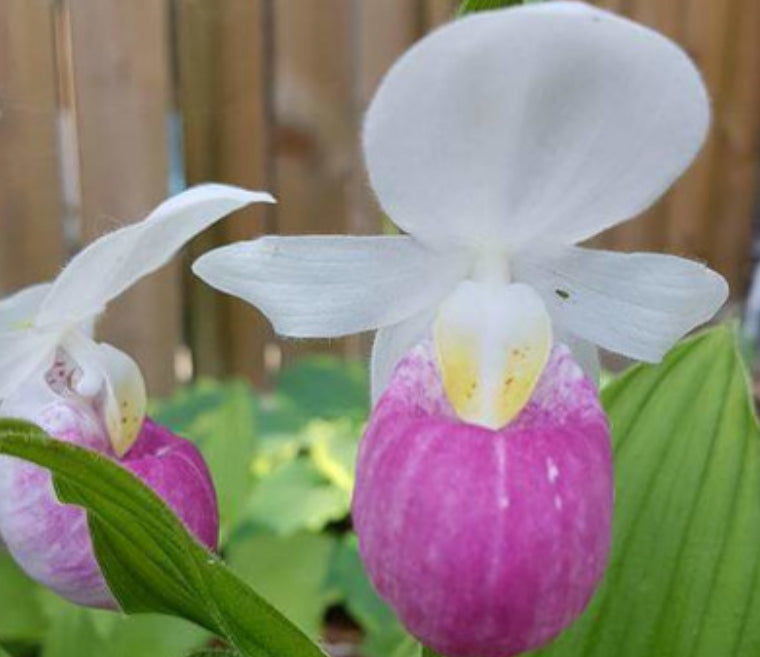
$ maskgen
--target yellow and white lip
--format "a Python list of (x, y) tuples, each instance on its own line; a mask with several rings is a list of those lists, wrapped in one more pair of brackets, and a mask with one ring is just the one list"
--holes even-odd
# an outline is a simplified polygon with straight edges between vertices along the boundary
[(87, 398), (100, 398), (104, 422), (113, 451), (119, 457), (124, 456), (137, 440), (147, 411), (147, 396), (145, 383), (139, 368), (133, 359), (126, 354), (106, 343), (96, 343), (79, 332), (74, 332), (68, 336), (65, 346), (81, 371), (81, 376), (75, 385), (75, 392)]
[(489, 283), (469, 280), (461, 283), (439, 308), (434, 327), (434, 337), (437, 359), (447, 397), (459, 418), (466, 422), (494, 429), (502, 428), (516, 417), (529, 400), (548, 360), (552, 346), (551, 321), (542, 300), (532, 288), (524, 284)]
[(106, 425), (114, 452), (120, 457), (125, 455), (137, 440), (147, 411), (147, 396), (145, 383), (138, 366), (132, 358), (107, 344), (100, 344), (104, 367), (105, 397), (104, 408)]

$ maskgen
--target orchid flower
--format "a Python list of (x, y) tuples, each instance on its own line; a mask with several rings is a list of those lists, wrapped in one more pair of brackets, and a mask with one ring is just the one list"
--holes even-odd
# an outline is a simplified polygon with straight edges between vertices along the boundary
[[(196, 446), (146, 417), (146, 390), (140, 370), (132, 358), (110, 345), (93, 341), (93, 323), (109, 302), (142, 277), (161, 267), (190, 238), (230, 212), (253, 202), (272, 202), (272, 196), (220, 185), (204, 185), (189, 190), (163, 203), (144, 220), (99, 238), (76, 256), (53, 283), (38, 285), (22, 291), (0, 303), (0, 415), (27, 419), (41, 426), (51, 437), (78, 445), (115, 459), (159, 495), (200, 542), (213, 551), (217, 544), (219, 524), (218, 505), (211, 476)], [(21, 460), (0, 456), (0, 535), (19, 566), (33, 579), (71, 601), (85, 606), (113, 609), (118, 607), (96, 559), (84, 509), (59, 504), (49, 471)]]
[(195, 262), (194, 272), (215, 287), (248, 300), (268, 316), (279, 334), (295, 337), (335, 337), (377, 328), (372, 359), (373, 398), (377, 401), (401, 356), (432, 330), (447, 394), (462, 419), (492, 427), (505, 426), (527, 402), (547, 361), (554, 337), (569, 344), (588, 371), (594, 371), (597, 347), (654, 363), (685, 333), (711, 317), (727, 298), (725, 279), (699, 263), (667, 255), (612, 253), (575, 245), (647, 209), (691, 163), (704, 140), (709, 122), (709, 103), (701, 77), (688, 57), (674, 43), (647, 28), (578, 2), (551, 2), (468, 16), (436, 31), (403, 55), (383, 81), (364, 119), (363, 147), (370, 181), (385, 212), (408, 235), (371, 237), (268, 237), (211, 251)]
[(75, 380), (71, 381), (73, 392), (84, 397), (101, 399), (111, 446), (117, 455), (124, 455), (136, 439), (146, 411), (146, 390), (140, 370), (132, 358), (110, 345), (94, 341), (91, 334), (94, 321), (104, 310), (107, 304), (139, 280), (162, 266), (192, 237), (231, 212), (253, 202), (273, 202), (269, 194), (250, 192), (228, 186), (209, 184), (193, 188), (166, 201), (142, 221), (117, 230), (98, 239), (76, 255), (54, 282), (30, 287), (0, 302), (0, 401), (12, 398), (31, 377), (46, 375), (58, 354), (75, 365)]
[(701, 77), (688, 57), (672, 42), (647, 28), (578, 2), (548, 2), (471, 15), (441, 28), (406, 52), (385, 77), (365, 117), (363, 145), (370, 181), (384, 210), (407, 235), (372, 237), (269, 237), (225, 247), (199, 258), (193, 270), (209, 283), (259, 306), (281, 335), (328, 338), (377, 328), (372, 360), (374, 407), (360, 447), (352, 512), (362, 557), (373, 584), (413, 634), (433, 650), (451, 657), (508, 657), (544, 645), (581, 614), (604, 573), (610, 546), (614, 488), (609, 426), (591, 375), (599, 347), (654, 363), (684, 334), (713, 315), (728, 296), (724, 278), (700, 264), (668, 255), (610, 253), (576, 245), (647, 209), (691, 163), (703, 142), (709, 124), (709, 103)]

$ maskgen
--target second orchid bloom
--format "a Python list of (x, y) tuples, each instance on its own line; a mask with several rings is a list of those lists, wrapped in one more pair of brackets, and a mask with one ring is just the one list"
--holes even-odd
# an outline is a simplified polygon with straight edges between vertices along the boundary
[[(25, 419), (40, 425), (51, 437), (87, 448), (118, 461), (162, 497), (200, 542), (214, 550), (218, 537), (218, 513), (216, 496), (208, 469), (196, 447), (147, 418), (147, 396), (140, 369), (130, 357), (109, 344), (94, 341), (92, 327), (106, 305), (133, 284), (165, 264), (191, 238), (232, 211), (254, 202), (272, 202), (271, 196), (220, 185), (204, 185), (189, 190), (165, 202), (144, 220), (99, 238), (76, 256), (53, 283), (34, 286), (0, 302), (0, 416)], [(58, 503), (49, 471), (15, 458), (0, 457), (0, 535), (14, 559), (31, 577), (73, 602), (92, 607), (118, 608), (118, 602), (113, 598), (95, 557), (84, 510)]]
[(193, 270), (210, 284), (259, 306), (282, 336), (333, 337), (377, 329), (372, 358), (373, 412), (359, 458), (354, 514), (361, 550), (374, 584), (416, 636), (448, 657), (504, 657), (544, 644), (580, 614), (603, 573), (609, 545), (613, 489), (608, 427), (594, 387), (597, 347), (656, 363), (683, 334), (712, 317), (728, 296), (724, 278), (699, 263), (667, 255), (610, 253), (576, 245), (648, 208), (690, 164), (701, 147), (709, 125), (709, 102), (701, 77), (687, 55), (668, 39), (638, 24), (577, 2), (547, 2), (474, 15), (455, 21), (422, 40), (396, 63), (381, 85), (365, 117), (363, 144), (370, 182), (385, 212), (407, 235), (368, 237), (267, 237), (222, 248), (198, 259)]

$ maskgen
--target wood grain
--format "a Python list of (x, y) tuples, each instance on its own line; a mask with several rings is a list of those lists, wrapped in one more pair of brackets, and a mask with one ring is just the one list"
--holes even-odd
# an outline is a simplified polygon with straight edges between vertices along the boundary
[[(162, 0), (142, 0), (138, 3), (119, 0), (68, 0), (66, 5), (70, 29), (72, 68), (80, 162), (82, 238), (85, 243), (118, 226), (141, 219), (168, 194), (168, 115), (170, 91), (168, 38), (169, 30), (167, 4)], [(181, 340), (181, 300), (178, 263), (174, 263), (162, 271), (141, 282), (111, 306), (101, 326), (103, 338), (132, 355), (143, 369), (151, 394), (164, 394), (174, 386), (174, 353)]]
[(63, 210), (59, 172), (57, 81), (53, 15), (50, 3), (37, 0), (2, 0), (0, 7), (0, 296), (27, 285), (51, 278), (56, 274), (64, 260), (67, 249), (62, 228)]
[[(179, 104), (183, 116), (186, 176), (189, 184), (213, 180), (259, 190), (269, 189), (271, 184), (270, 160), (271, 134), (269, 98), (271, 81), (269, 59), (271, 15), (265, 0), (177, 0), (175, 4), (178, 41)], [(196, 374), (217, 376), (235, 374), (245, 375), (259, 383), (265, 383), (265, 349), (274, 340), (269, 324), (261, 314), (242, 301), (216, 292), (186, 271), (185, 285), (190, 303), (188, 318), (191, 345), (195, 356)], [(197, 239), (189, 250), (193, 257), (222, 244), (254, 238), (273, 229), (273, 211), (269, 206), (259, 205), (238, 213)]]

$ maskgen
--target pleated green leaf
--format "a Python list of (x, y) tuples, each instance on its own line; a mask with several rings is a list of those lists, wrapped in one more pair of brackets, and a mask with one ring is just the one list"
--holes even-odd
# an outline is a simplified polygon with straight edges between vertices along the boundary
[(760, 437), (747, 375), (732, 330), (723, 326), (679, 345), (660, 366), (637, 366), (605, 389), (603, 397), (613, 428), (617, 483), (613, 551), (606, 581), (582, 619), (549, 648), (540, 653), (544, 657), (756, 657), (760, 654)]
[(222, 562), (193, 539), (178, 519), (155, 494), (130, 473), (106, 458), (70, 444), (48, 438), (41, 429), (22, 421), (2, 420), (0, 424), (0, 453), (25, 459), (52, 470), (58, 495), (62, 502), (86, 508), (96, 554), (111, 590), (127, 614), (154, 612), (186, 618), (227, 639), (234, 648), (247, 657), (323, 657), (324, 653), (290, 622), (228, 570)]

